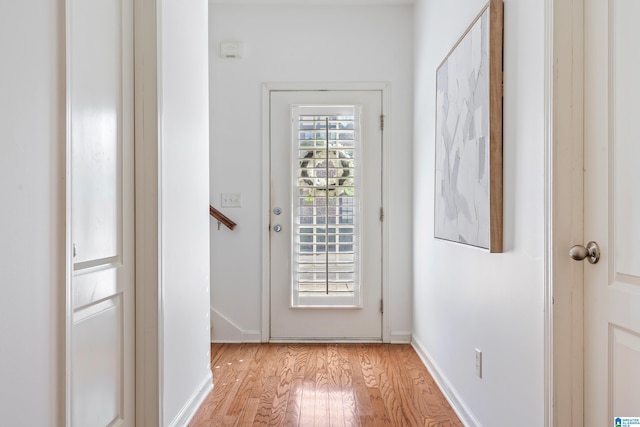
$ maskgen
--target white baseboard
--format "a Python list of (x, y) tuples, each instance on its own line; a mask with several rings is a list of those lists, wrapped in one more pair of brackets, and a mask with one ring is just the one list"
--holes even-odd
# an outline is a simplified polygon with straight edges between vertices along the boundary
[(462, 423), (467, 427), (483, 427), (475, 417), (446, 378), (441, 372), (437, 365), (433, 360), (426, 349), (417, 338), (413, 335), (411, 344), (447, 400), (452, 407)]
[(180, 411), (169, 425), (171, 427), (186, 427), (196, 413), (207, 396), (213, 389), (213, 381), (211, 372), (208, 372), (208, 375), (188, 400)]
[(248, 342), (261, 342), (261, 331), (243, 330), (225, 316), (212, 307), (210, 308), (211, 313), (210, 317), (211, 321), (211, 342), (216, 342), (231, 343), (235, 342), (239, 343)]
[(390, 334), (390, 343), (393, 344), (411, 344), (412, 340), (412, 333), (409, 331), (392, 331)]
[(243, 338), (243, 342), (248, 343), (258, 343), (262, 342), (261, 335), (260, 331), (243, 331), (242, 334)]

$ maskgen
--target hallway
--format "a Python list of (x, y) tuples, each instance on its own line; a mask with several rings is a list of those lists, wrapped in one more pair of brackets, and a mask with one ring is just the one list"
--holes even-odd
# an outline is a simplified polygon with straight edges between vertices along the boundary
[(211, 344), (211, 365), (214, 376), (214, 390), (206, 399), (189, 426), (236, 426), (259, 425), (286, 426), (463, 426), (411, 346), (380, 344)]

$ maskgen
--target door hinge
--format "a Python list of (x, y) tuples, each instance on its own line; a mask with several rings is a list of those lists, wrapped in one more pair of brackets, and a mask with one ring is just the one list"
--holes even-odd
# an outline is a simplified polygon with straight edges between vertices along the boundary
[(381, 222), (384, 221), (384, 210), (381, 206), (380, 211), (380, 220)]
[(382, 113), (380, 116), (380, 130), (383, 131), (384, 129), (384, 123), (385, 117)]
[(380, 302), (380, 313), (383, 313), (384, 312), (383, 299), (381, 299)]

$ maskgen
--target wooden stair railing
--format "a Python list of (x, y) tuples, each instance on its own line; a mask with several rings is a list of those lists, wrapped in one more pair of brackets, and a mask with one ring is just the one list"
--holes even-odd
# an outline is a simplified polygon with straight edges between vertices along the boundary
[(218, 226), (221, 224), (225, 225), (225, 226), (231, 230), (234, 230), (237, 224), (223, 214), (212, 206), (210, 204), (210, 215), (215, 218), (218, 222)]

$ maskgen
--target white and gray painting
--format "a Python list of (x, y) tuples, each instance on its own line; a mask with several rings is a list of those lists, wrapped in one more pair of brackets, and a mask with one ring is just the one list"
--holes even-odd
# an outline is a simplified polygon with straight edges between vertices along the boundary
[(475, 23), (446, 60), (437, 70), (435, 183), (435, 237), (489, 249), (490, 241), (489, 155), (489, 25), (487, 10)]

